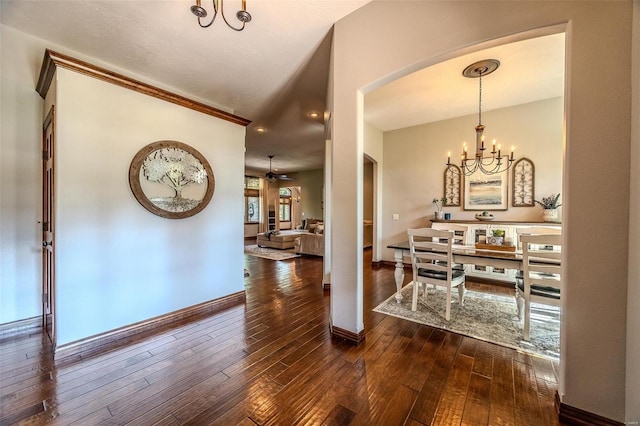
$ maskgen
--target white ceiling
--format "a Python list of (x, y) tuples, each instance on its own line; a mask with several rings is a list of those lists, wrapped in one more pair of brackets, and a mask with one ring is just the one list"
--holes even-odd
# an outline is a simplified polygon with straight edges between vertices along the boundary
[(482, 112), (561, 96), (564, 91), (564, 33), (546, 36), (503, 45), (459, 57), (429, 67), (396, 80), (370, 93), (365, 96), (365, 120), (381, 130), (386, 131), (478, 113), (479, 78), (466, 78), (461, 73), (468, 65), (484, 59), (498, 59), (501, 64), (497, 70), (482, 78)]
[[(284, 173), (321, 168), (324, 161), (324, 132), (322, 117), (313, 119), (306, 115), (312, 111), (324, 112), (331, 42), (330, 33), (333, 23), (371, 0), (247, 0), (247, 9), (254, 17), (243, 32), (228, 29), (219, 16), (211, 28), (201, 29), (189, 9), (195, 0), (139, 0), (133, 1), (93, 0), (0, 0), (0, 21), (6, 25), (64, 47), (63, 53), (71, 55), (75, 52), (100, 60), (143, 77), (146, 81), (252, 120), (247, 132), (245, 161), (247, 168), (265, 171), (270, 167), (267, 155), (274, 154), (273, 167)], [(366, 96), (366, 120), (380, 129), (389, 130), (477, 112), (477, 79), (466, 79), (461, 76), (462, 69), (475, 60), (491, 57), (501, 60), (502, 65), (496, 72), (483, 79), (483, 111), (562, 95), (564, 41), (559, 35), (503, 47), (442, 63), (401, 79)], [(233, 22), (241, 0), (228, 0), (225, 4), (229, 20)], [(203, 0), (203, 6), (210, 10), (211, 0)], [(265, 133), (255, 132), (257, 127), (267, 128)]]

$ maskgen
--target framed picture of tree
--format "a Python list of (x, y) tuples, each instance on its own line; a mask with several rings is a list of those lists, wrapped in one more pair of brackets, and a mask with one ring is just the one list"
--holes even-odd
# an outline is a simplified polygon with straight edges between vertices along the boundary
[(129, 169), (129, 182), (133, 195), (142, 206), (152, 213), (164, 218), (179, 219), (192, 216), (203, 210), (211, 200), (215, 186), (215, 181), (212, 169), (204, 156), (194, 148), (186, 144), (175, 141), (158, 141), (145, 146), (134, 156)]

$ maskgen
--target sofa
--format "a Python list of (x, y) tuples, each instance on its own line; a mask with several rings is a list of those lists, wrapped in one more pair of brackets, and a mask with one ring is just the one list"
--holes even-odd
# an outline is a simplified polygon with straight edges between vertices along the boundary
[(320, 219), (307, 218), (303, 222), (303, 231), (306, 231), (294, 240), (294, 251), (298, 254), (302, 254), (320, 256), (324, 256), (324, 222)]
[[(294, 244), (294, 251), (298, 254), (303, 254), (320, 256), (324, 256), (324, 226), (323, 222), (318, 222), (314, 221), (306, 226), (307, 233), (303, 234), (296, 238)], [(363, 226), (363, 248), (372, 247), (373, 243), (373, 222), (369, 220), (365, 220)]]
[(312, 255), (319, 256), (324, 256), (324, 234), (316, 232), (310, 232), (299, 235), (295, 240), (294, 245), (294, 251), (298, 254)]
[(260, 247), (267, 247), (279, 249), (290, 249), (294, 247), (294, 243), (296, 238), (307, 231), (285, 231), (283, 232), (271, 232), (259, 233), (257, 236), (257, 245)]

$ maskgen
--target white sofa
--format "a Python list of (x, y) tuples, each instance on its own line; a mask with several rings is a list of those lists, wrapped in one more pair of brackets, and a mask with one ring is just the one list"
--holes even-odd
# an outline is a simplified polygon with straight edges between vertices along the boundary
[(294, 246), (294, 251), (299, 254), (313, 255), (318, 256), (324, 256), (324, 233), (307, 233), (301, 235), (295, 239)]

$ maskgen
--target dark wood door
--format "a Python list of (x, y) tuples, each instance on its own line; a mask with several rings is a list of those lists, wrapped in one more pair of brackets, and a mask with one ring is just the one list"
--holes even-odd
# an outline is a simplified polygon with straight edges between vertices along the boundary
[(54, 231), (54, 152), (55, 130), (54, 109), (53, 105), (43, 124), (42, 155), (43, 160), (42, 171), (43, 187), (42, 198), (42, 278), (43, 326), (55, 347), (55, 296)]

